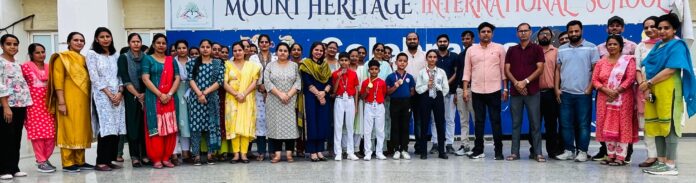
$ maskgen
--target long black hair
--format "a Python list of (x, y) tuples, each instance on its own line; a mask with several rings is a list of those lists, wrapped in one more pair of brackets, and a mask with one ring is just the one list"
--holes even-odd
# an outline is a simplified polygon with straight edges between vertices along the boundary
[[(156, 48), (155, 47), (155, 42), (160, 38), (164, 38), (165, 40), (165, 45), (167, 41), (167, 37), (164, 34), (160, 33), (156, 33), (158, 34), (155, 34), (152, 40), (152, 42), (150, 48), (149, 50), (148, 48), (147, 54), (150, 55), (154, 54)], [(167, 55), (169, 55), (169, 50), (165, 50), (164, 54)]]
[[(192, 75), (194, 80), (197, 79), (200, 69), (201, 64), (202, 66), (202, 56), (198, 56), (194, 61), (194, 66), (192, 71)], [(204, 39), (200, 41), (199, 46), (199, 47), (203, 46), (201, 45), (206, 42), (212, 46), (213, 42), (207, 39)], [(210, 57), (213, 58), (215, 57), (211, 55)]]
[[(103, 54), (107, 52), (111, 55), (116, 54), (116, 50), (114, 46), (113, 39), (113, 35), (109, 29), (105, 27), (98, 27), (95, 31), (93, 43), (92, 42), (91, 49), (93, 50), (97, 53), (99, 54)], [(100, 33), (105, 32), (109, 34), (112, 38), (111, 42), (109, 43), (108, 50), (103, 50), (105, 49), (99, 44), (98, 39)]]

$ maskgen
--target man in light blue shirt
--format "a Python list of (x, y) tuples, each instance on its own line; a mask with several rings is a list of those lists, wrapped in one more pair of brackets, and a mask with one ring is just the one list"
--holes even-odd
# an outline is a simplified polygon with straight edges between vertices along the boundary
[(576, 162), (584, 162), (588, 159), (587, 154), (590, 138), (590, 126), (592, 106), (592, 88), (591, 84), (592, 70), (599, 57), (599, 53), (596, 45), (587, 41), (582, 38), (582, 22), (575, 20), (568, 22), (566, 27), (569, 36), (570, 42), (559, 47), (557, 64), (556, 69), (555, 83), (556, 97), (561, 106), (560, 111), (561, 130), (565, 147), (564, 153), (557, 156), (558, 159), (565, 160), (570, 160), (575, 159)]

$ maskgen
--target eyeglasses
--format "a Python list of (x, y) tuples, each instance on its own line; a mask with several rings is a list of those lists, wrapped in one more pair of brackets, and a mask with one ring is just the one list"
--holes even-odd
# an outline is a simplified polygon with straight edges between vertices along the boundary
[(384, 49), (375, 49), (375, 52), (384, 52)]

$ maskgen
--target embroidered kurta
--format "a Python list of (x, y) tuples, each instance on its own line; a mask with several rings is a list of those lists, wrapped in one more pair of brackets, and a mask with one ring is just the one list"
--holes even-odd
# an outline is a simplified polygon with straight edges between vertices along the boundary
[(271, 62), (266, 68), (264, 74), (265, 82), (264, 84), (269, 93), (266, 102), (266, 120), (268, 128), (267, 137), (273, 139), (295, 139), (299, 137), (299, 133), (295, 121), (289, 119), (296, 119), (295, 107), (298, 93), (290, 98), (288, 104), (283, 104), (279, 97), (271, 93), (274, 88), (282, 92), (286, 92), (290, 90), (300, 90), (301, 84), (301, 79), (299, 75), (298, 65), (293, 62), (288, 62), (286, 66), (281, 66), (276, 62)]
[(86, 62), (91, 82), (92, 96), (96, 111), (95, 111), (98, 118), (99, 136), (120, 135), (126, 134), (125, 113), (124, 103), (120, 102), (117, 106), (113, 106), (108, 96), (101, 90), (106, 89), (114, 94), (118, 92), (121, 85), (121, 81), (118, 75), (118, 55), (116, 54), (106, 56), (90, 50), (87, 54), (87, 58)]
[[(596, 137), (597, 141), (604, 142), (634, 143), (638, 141), (638, 124), (634, 115), (634, 109), (635, 95), (633, 89), (633, 84), (635, 81), (635, 60), (631, 58), (625, 70), (619, 86), (625, 90), (615, 99), (620, 101), (620, 105), (616, 107), (608, 104), (609, 97), (603, 92), (598, 92), (596, 106)], [(613, 69), (618, 66), (621, 59), (630, 59), (624, 55), (617, 62), (612, 64), (605, 57), (596, 63), (593, 73), (592, 83), (595, 88), (607, 87), (611, 89), (617, 89), (611, 87), (609, 83), (610, 77)]]
[[(226, 139), (233, 139), (239, 136), (255, 138), (256, 134), (255, 125), (256, 127), (256, 92), (253, 91), (246, 95), (244, 103), (238, 102), (234, 96), (228, 92), (226, 95), (225, 119)], [(224, 81), (229, 85), (237, 92), (243, 92), (252, 84), (257, 84), (253, 81), (260, 79), (260, 66), (251, 62), (245, 61), (241, 69), (236, 67), (233, 62), (226, 62), (225, 65)]]
[(22, 74), (26, 80), (31, 94), (33, 105), (27, 108), (27, 117), (25, 123), (25, 127), (27, 131), (27, 136), (29, 140), (42, 139), (55, 139), (55, 116), (49, 113), (46, 103), (47, 92), (48, 74), (49, 65), (44, 63), (44, 69), (39, 69), (32, 61), (28, 61), (22, 65)]
[[(150, 78), (149, 78), (155, 87), (159, 89), (161, 77), (163, 73), (164, 69), (164, 64), (157, 61), (153, 57), (149, 55), (145, 55), (142, 61), (141, 67), (143, 74), (149, 74)], [(149, 122), (158, 121), (157, 116), (157, 102), (159, 102), (159, 98), (150, 90), (146, 88), (145, 94), (145, 98), (144, 102), (145, 106), (145, 114), (146, 120), (148, 124), (153, 124)], [(172, 61), (173, 68), (174, 72), (174, 76), (178, 75), (179, 71), (178, 62)], [(178, 103), (178, 94), (175, 93), (172, 97), (172, 101), (176, 106)], [(153, 127), (149, 126), (147, 129), (151, 132), (160, 127)], [(164, 135), (160, 134), (160, 136), (166, 136)], [(163, 129), (158, 129), (161, 131)], [(174, 79), (171, 80), (174, 82)], [(178, 131), (178, 127), (176, 130)]]

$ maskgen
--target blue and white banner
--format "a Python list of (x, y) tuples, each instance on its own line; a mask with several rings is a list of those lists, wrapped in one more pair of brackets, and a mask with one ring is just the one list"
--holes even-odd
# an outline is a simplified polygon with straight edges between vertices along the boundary
[[(507, 45), (513, 45), (518, 42), (515, 27), (523, 22), (531, 24), (534, 31), (538, 31), (539, 27), (550, 26), (556, 34), (565, 30), (565, 24), (572, 20), (581, 20), (584, 25), (584, 36), (588, 41), (598, 44), (605, 41), (607, 34), (607, 18), (616, 15), (623, 17), (626, 24), (624, 36), (636, 42), (641, 41), (642, 21), (649, 16), (657, 16), (669, 12), (669, 0), (165, 0), (165, 24), (169, 40), (186, 39), (192, 46), (197, 46), (200, 40), (207, 39), (227, 45), (242, 39), (250, 39), (255, 44), (260, 34), (269, 34), (273, 45), (283, 42), (301, 44), (305, 49), (305, 56), (309, 55), (306, 48), (316, 41), (326, 42), (337, 41), (341, 52), (362, 46), (368, 47), (368, 56), (374, 43), (383, 43), (394, 49), (393, 54), (398, 53), (406, 48), (405, 37), (409, 32), (417, 32), (420, 37), (420, 49), (426, 50), (435, 48), (436, 37), (441, 34), (449, 35), (451, 44), (449, 50), (458, 53), (462, 50), (460, 36), (463, 31), (470, 30), (476, 33), (476, 27), (484, 21), (489, 22), (498, 27), (494, 32), (493, 41)], [(504, 133), (510, 134), (509, 112), (503, 111), (503, 121)]]

